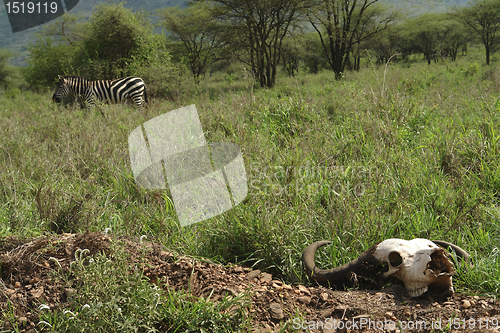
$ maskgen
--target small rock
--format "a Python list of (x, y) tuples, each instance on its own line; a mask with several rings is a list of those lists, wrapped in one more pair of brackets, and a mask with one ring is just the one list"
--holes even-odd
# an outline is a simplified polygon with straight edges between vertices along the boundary
[(271, 282), (272, 280), (272, 275), (268, 273), (262, 273), (262, 276), (260, 280), (262, 282)]
[(34, 298), (38, 298), (42, 296), (44, 289), (42, 285), (40, 288), (32, 290), (30, 292)]
[(311, 301), (311, 297), (309, 296), (301, 296), (297, 298), (301, 303), (305, 304), (309, 304)]
[(282, 284), (283, 289), (288, 290), (292, 290), (293, 289), (290, 285), (284, 284)]
[(279, 285), (278, 285), (275, 283), (273, 283), (272, 286), (274, 288), (278, 291), (284, 290), (283, 289), (283, 287)]
[(308, 295), (311, 295), (310, 291), (304, 286), (302, 285), (298, 285), (298, 287), (299, 291), (300, 291)]
[(394, 316), (393, 312), (389, 311), (388, 311), (384, 314), (385, 316), (385, 317), (390, 319), (395, 322), (396, 320), (397, 322), (397, 318)]
[(354, 316), (353, 319), (369, 318), (370, 318), (370, 315), (368, 314), (362, 314), (360, 315)]
[(252, 271), (248, 273), (247, 272), (246, 278), (250, 280), (252, 280), (258, 276), (260, 275), (261, 271), (259, 270), (254, 270)]
[(18, 321), (21, 326), (24, 326), (27, 322), (28, 321), (27, 317), (26, 317), (22, 316), (24, 317), (20, 317), (19, 316)]
[(325, 318), (331, 316), (332, 314), (335, 309), (336, 308), (330, 308), (326, 309), (320, 311), (320, 316), (321, 318)]
[(244, 271), (242, 267), (240, 266), (234, 266), (233, 269), (233, 273), (244, 273)]
[(276, 303), (272, 303), (271, 302), (269, 312), (270, 310), (270, 314), (273, 319), (280, 320), (284, 318), (284, 315), (283, 310), (280, 304)]
[(21, 287), (21, 283), (18, 281), (16, 281), (14, 285), (15, 288), (20, 288)]
[(468, 308), (472, 307), (471, 306), (471, 304), (469, 300), (463, 300), (462, 303), (462, 307), (467, 309)]
[(329, 296), (328, 297), (328, 293), (321, 293), (319, 296), (319, 298), (323, 301), (327, 301)]
[(278, 280), (273, 280), (269, 282), (273, 284), (282, 285), (283, 283), (283, 282)]
[(164, 258), (168, 258), (173, 256), (174, 255), (170, 252), (164, 251), (160, 251), (160, 257), (164, 259)]

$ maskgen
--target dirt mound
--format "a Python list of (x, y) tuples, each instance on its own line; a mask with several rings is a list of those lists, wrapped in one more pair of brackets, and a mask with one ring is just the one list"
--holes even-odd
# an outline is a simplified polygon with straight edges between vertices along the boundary
[[(167, 282), (169, 289), (189, 291), (195, 297), (212, 295), (211, 300), (216, 301), (228, 295), (236, 296), (244, 292), (251, 292), (250, 314), (253, 319), (253, 332), (271, 332), (278, 331), (286, 326), (288, 331), (295, 330), (313, 332), (427, 332), (443, 330), (451, 324), (450, 332), (500, 332), (500, 305), (492, 298), (458, 294), (445, 298), (439, 295), (426, 294), (418, 298), (409, 298), (403, 286), (395, 285), (376, 291), (336, 291), (317, 286), (290, 285), (274, 279), (270, 274), (238, 266), (225, 267), (208, 261), (196, 260), (189, 257), (179, 257), (163, 249), (157, 244), (122, 239), (130, 259), (130, 265), (137, 265), (153, 284), (162, 279)], [(88, 249), (87, 257), (99, 252), (110, 253), (111, 236), (100, 233), (80, 234), (65, 234), (28, 240), (9, 238), (0, 240), (1, 279), (0, 284), (0, 309), (8, 309), (8, 300), (13, 304), (16, 317), (24, 332), (33, 332), (39, 320), (37, 314), (32, 312), (42, 303), (52, 306), (66, 304), (69, 291), (48, 273), (55, 269), (68, 270), (72, 262), (81, 255), (83, 249)], [(144, 265), (144, 257), (148, 264)]]

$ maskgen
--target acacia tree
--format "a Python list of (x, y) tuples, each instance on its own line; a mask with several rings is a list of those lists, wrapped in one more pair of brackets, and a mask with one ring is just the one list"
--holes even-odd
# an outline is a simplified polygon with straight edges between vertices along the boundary
[(433, 59), (436, 61), (439, 57), (443, 58), (449, 56), (453, 62), (457, 56), (459, 48), (467, 42), (468, 36), (463, 27), (453, 16), (445, 13), (426, 13), (406, 22), (403, 26), (404, 30), (402, 34), (406, 39), (406, 41), (422, 52), (428, 63), (430, 65)]
[(314, 5), (308, 12), (308, 17), (311, 24), (319, 35), (322, 45), (330, 66), (334, 72), (337, 79), (340, 79), (349, 61), (349, 57), (352, 52), (355, 45), (369, 39), (387, 27), (389, 23), (394, 20), (394, 14), (390, 13), (387, 15), (375, 5), (379, 0), (365, 0), (361, 1), (343, 0), (315, 0)]
[(486, 57), (486, 64), (489, 65), (491, 54), (494, 53), (500, 42), (500, 38), (499, 34), (500, 30), (500, 0), (476, 0), (469, 5), (470, 6), (460, 8), (456, 7), (454, 9), (454, 15), (474, 32), (481, 40), (485, 47)]
[[(277, 67), (281, 60), (283, 40), (297, 21), (304, 8), (309, 6), (310, 0), (213, 0), (219, 6), (217, 15), (220, 20), (227, 23), (229, 28), (232, 32), (232, 44), (237, 47), (234, 52), (244, 63), (248, 64), (262, 87), (273, 87), (276, 81)], [(242, 48), (246, 52), (241, 52)]]
[(197, 83), (200, 77), (211, 63), (221, 59), (224, 46), (224, 39), (221, 38), (223, 31), (221, 23), (215, 18), (210, 10), (210, 4), (203, 2), (196, 2), (184, 9), (176, 8), (166, 8), (160, 12), (161, 21), (160, 25), (170, 33), (169, 39), (181, 46), (176, 48), (181, 55), (188, 60), (190, 69)]
[(429, 66), (432, 61), (437, 55), (440, 42), (442, 38), (440, 18), (441, 14), (432, 14), (428, 13), (419, 16), (412, 20), (406, 22), (405, 27), (405, 37), (422, 52)]

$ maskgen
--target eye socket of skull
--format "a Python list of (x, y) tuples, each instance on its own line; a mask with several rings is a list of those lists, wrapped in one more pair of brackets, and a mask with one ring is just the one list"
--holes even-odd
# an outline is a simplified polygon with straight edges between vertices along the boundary
[(403, 260), (401, 256), (398, 252), (394, 251), (390, 253), (389, 254), (388, 258), (389, 260), (389, 264), (393, 267), (398, 267), (402, 264)]

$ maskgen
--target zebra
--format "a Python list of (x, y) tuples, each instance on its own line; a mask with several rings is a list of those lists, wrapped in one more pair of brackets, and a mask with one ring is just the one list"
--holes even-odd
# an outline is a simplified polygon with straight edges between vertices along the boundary
[(111, 80), (105, 80), (91, 81), (84, 77), (72, 75), (68, 75), (64, 76), (58, 75), (59, 83), (53, 95), (52, 100), (57, 103), (60, 103), (64, 97), (71, 93), (82, 99), (91, 106), (95, 106), (95, 99), (108, 102), (115, 103), (122, 102), (129, 98), (132, 99), (137, 108), (141, 108), (144, 104), (148, 102), (146, 85), (142, 79), (138, 77), (128, 77)]

